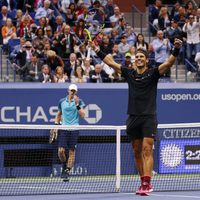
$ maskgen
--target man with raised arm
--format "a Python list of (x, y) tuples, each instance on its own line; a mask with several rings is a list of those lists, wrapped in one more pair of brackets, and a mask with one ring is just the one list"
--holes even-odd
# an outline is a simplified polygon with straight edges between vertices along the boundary
[(159, 78), (171, 68), (175, 60), (179, 53), (180, 48), (182, 44), (182, 40), (176, 39), (175, 38), (174, 47), (171, 54), (168, 59), (164, 63), (157, 67), (153, 68), (148, 68), (148, 56), (147, 52), (139, 48), (136, 53), (135, 60), (136, 69), (127, 68), (115, 62), (113, 58), (110, 54), (106, 55), (92, 42), (89, 43), (93, 48), (97, 55), (108, 65), (113, 68), (116, 72), (121, 74), (125, 79), (128, 83), (129, 88), (128, 107), (128, 114), (129, 116), (126, 123), (127, 128), (126, 129), (127, 134), (131, 141), (132, 146), (134, 154), (135, 161), (140, 177), (141, 181), (141, 185), (135, 194), (142, 195), (147, 195), (154, 190), (150, 182), (152, 174), (153, 166), (153, 147), (157, 129), (156, 101), (157, 91), (157, 86)]
[[(84, 117), (85, 115), (84, 107), (85, 105), (82, 99), (80, 99), (77, 95), (78, 90), (77, 85), (74, 84), (70, 84), (68, 89), (68, 93), (67, 97), (63, 98), (59, 101), (58, 110), (55, 120), (55, 124), (69, 125), (70, 126), (79, 125), (79, 117)], [(79, 131), (77, 130), (72, 130), (68, 129), (70, 130), (60, 130), (58, 136), (58, 155), (62, 166), (62, 170), (61, 179), (62, 177), (64, 182), (69, 181), (69, 175), (70, 171), (74, 164), (75, 158), (75, 154), (79, 135)]]

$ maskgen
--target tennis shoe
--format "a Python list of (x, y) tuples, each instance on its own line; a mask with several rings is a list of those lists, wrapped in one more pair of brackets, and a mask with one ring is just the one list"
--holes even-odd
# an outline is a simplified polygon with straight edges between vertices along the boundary
[(61, 179), (62, 177), (64, 182), (68, 182), (69, 180), (69, 170), (67, 169), (63, 171), (61, 175)]
[(143, 183), (142, 187), (140, 191), (140, 195), (143, 196), (148, 196), (150, 192), (154, 191), (153, 190), (152, 186), (151, 185), (147, 183)]
[(142, 188), (142, 186), (140, 186), (136, 192), (135, 194), (138, 195), (140, 195)]

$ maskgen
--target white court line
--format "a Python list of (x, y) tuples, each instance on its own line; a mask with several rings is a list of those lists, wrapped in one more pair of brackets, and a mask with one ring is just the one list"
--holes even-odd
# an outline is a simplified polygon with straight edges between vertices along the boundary
[(156, 196), (165, 197), (169, 197), (182, 198), (189, 198), (200, 199), (200, 196), (193, 196), (179, 195), (165, 195), (167, 194), (163, 195), (155, 194), (150, 194), (150, 196)]

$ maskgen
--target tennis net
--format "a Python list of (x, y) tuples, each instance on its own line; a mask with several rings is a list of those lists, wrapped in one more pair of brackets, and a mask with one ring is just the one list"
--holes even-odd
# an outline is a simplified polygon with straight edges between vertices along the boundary
[[(0, 195), (7, 195), (53, 194), (66, 193), (88, 193), (111, 192), (134, 192), (138, 187), (140, 183), (137, 171), (134, 165), (133, 155), (130, 143), (125, 135), (125, 126), (81, 126), (75, 127), (44, 125), (12, 125), (6, 124), (0, 126)], [(199, 190), (200, 186), (200, 123), (190, 123), (188, 124), (160, 124), (158, 127), (158, 134), (154, 149), (154, 175), (152, 179), (152, 183), (155, 191), (184, 190)], [(58, 143), (49, 144), (49, 134), (51, 129), (68, 129), (73, 130), (79, 129), (79, 140), (76, 152), (76, 158), (74, 166), (70, 173), (70, 178), (69, 182), (63, 182), (60, 177), (61, 173), (61, 166), (57, 155), (58, 147)]]

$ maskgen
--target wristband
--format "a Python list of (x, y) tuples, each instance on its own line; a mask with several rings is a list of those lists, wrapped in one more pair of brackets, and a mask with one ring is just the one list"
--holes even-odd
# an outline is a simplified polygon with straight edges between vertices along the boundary
[(77, 110), (80, 110), (82, 108), (78, 105), (76, 106)]
[(99, 50), (101, 51), (96, 52), (97, 56), (102, 60), (106, 57), (107, 53), (106, 55), (103, 51)]
[(175, 57), (177, 57), (179, 54), (180, 49), (179, 48), (175, 48), (173, 49), (171, 54)]

